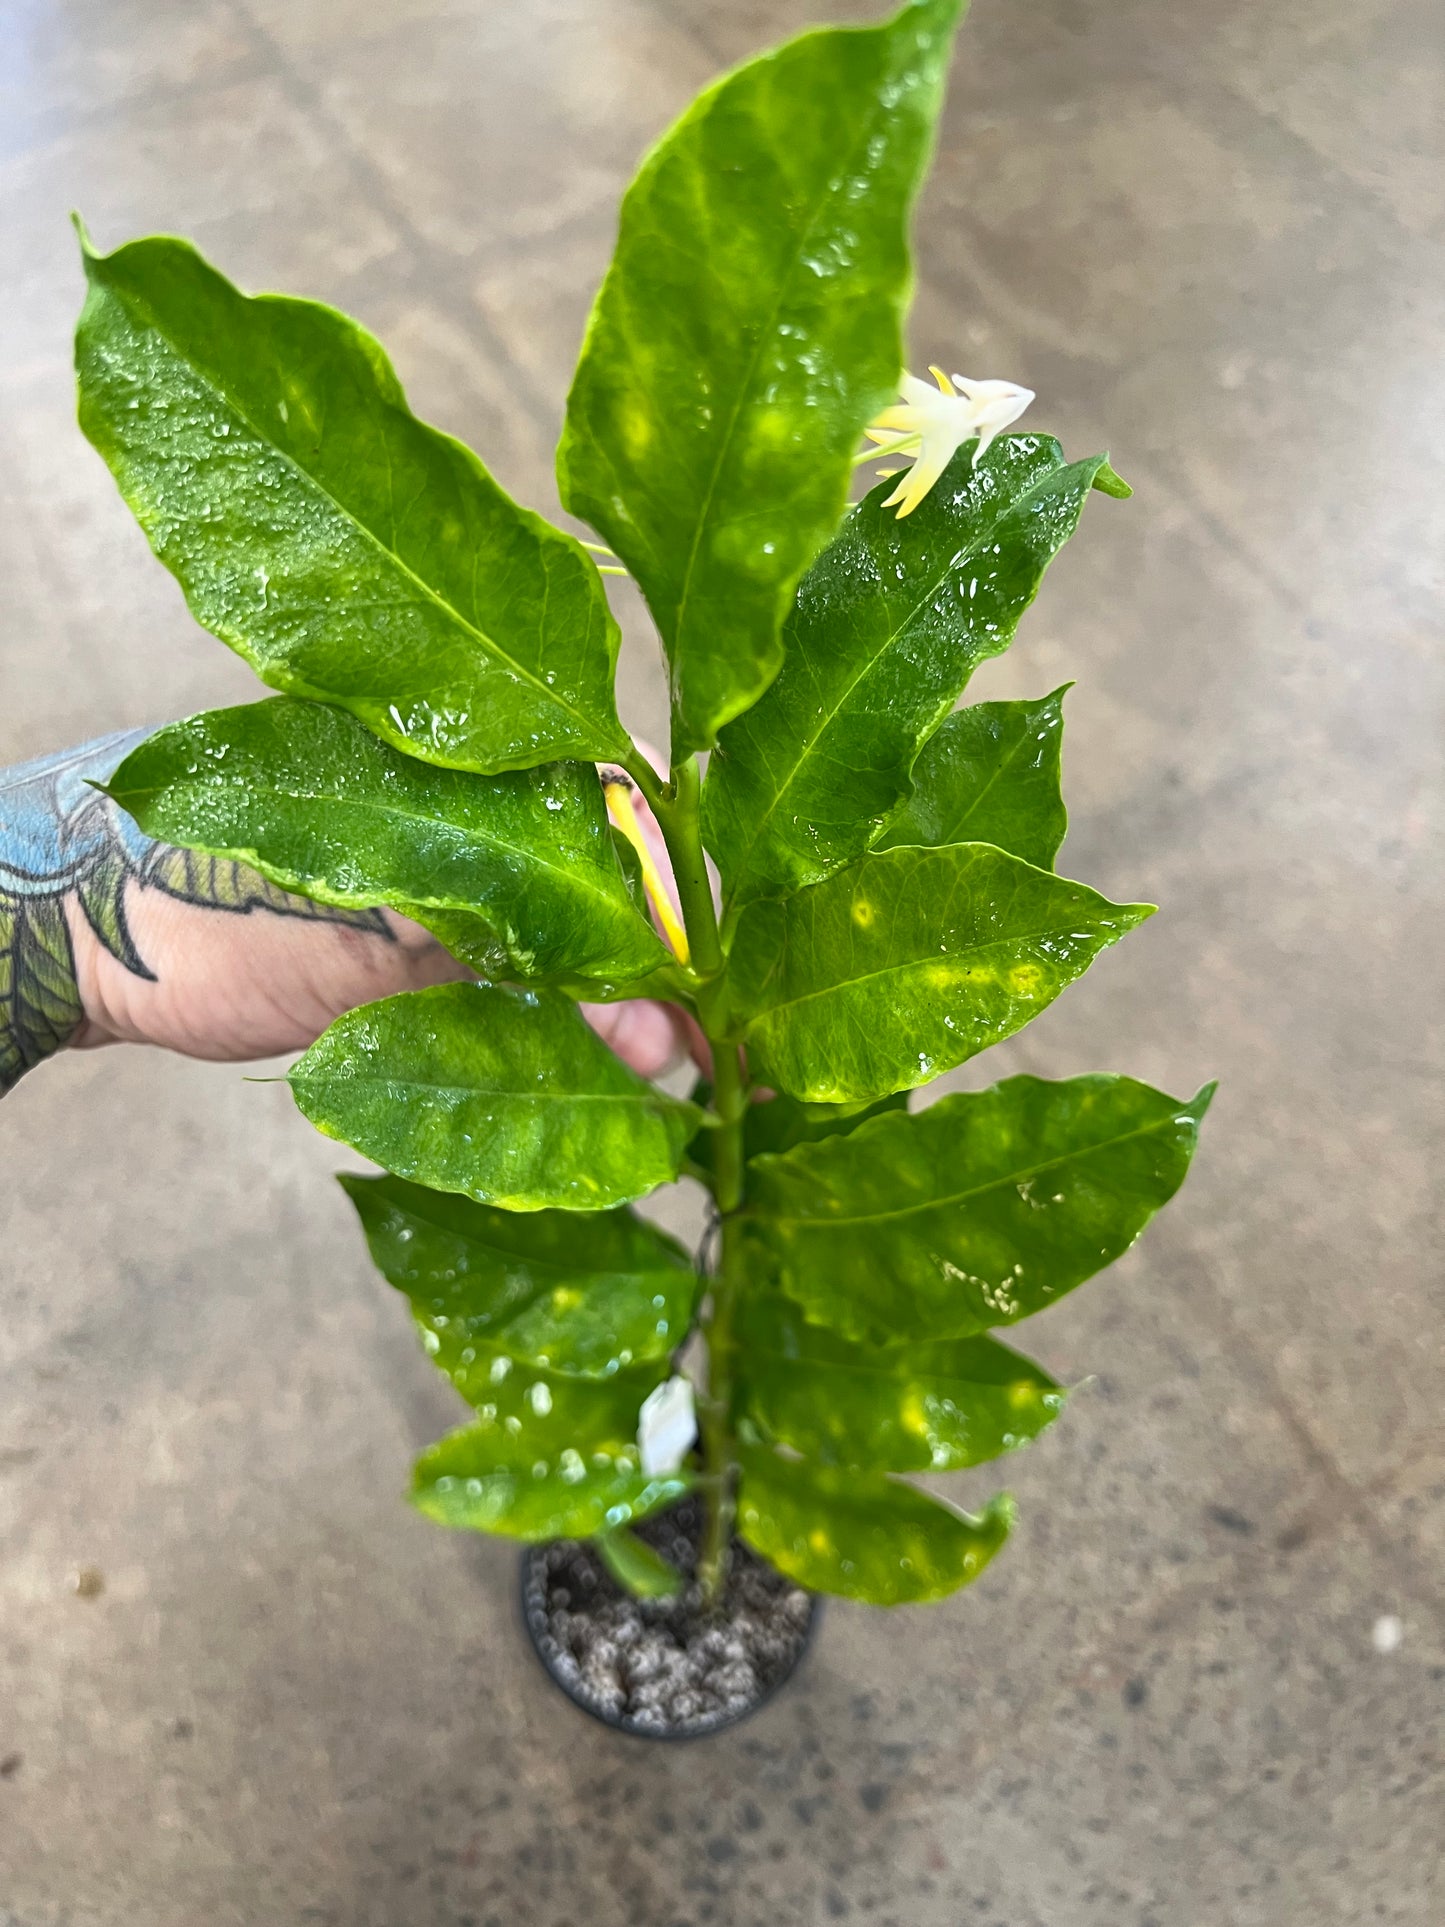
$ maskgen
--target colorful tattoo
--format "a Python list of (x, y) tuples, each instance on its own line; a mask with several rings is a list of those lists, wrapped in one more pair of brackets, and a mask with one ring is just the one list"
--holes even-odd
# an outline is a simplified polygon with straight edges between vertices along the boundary
[(126, 753), (150, 733), (143, 729), (113, 735), (0, 772), (0, 1097), (29, 1069), (64, 1045), (84, 1021), (65, 902), (71, 897), (104, 948), (134, 976), (156, 980), (132, 938), (127, 915), (128, 888), (153, 889), (192, 905), (242, 915), (257, 911), (360, 928), (391, 940), (391, 932), (378, 911), (353, 912), (322, 906), (278, 888), (241, 863), (198, 854), (149, 840), (123, 811), (89, 786), (108, 777)]

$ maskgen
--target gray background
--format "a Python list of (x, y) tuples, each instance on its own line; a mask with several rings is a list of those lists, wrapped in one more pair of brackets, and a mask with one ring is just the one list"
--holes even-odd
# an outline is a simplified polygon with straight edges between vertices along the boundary
[[(410, 1454), (454, 1416), (326, 1178), (336, 1159), (274, 1087), (141, 1050), (66, 1059), (29, 1078), (0, 1110), (0, 1922), (15, 1927), (321, 1922), (347, 1927), (744, 1927), (854, 1919), (919, 1927), (1296, 1927), (1441, 1920), (1442, 1480), (1439, 1172), (1441, 371), (1445, 26), (1436, 0), (981, 1), (963, 36), (939, 163), (923, 211), (914, 357), (1035, 386), (1033, 415), (1078, 455), (1106, 445), (1138, 493), (1128, 506), (1096, 498), (1011, 657), (976, 680), (975, 695), (1040, 694), (1068, 676), (1066, 872), (1165, 907), (1016, 1044), (969, 1071), (1127, 1069), (1180, 1092), (1222, 1078), (1195, 1177), (1134, 1255), (1025, 1334), (1056, 1373), (1085, 1383), (1059, 1427), (1003, 1469), (1021, 1504), (1016, 1542), (973, 1593), (894, 1618), (836, 1606), (805, 1679), (744, 1732), (688, 1750), (622, 1744), (551, 1698), (512, 1624), (513, 1553), (432, 1529), (400, 1504)], [(810, 17), (791, 0), (6, 0), (0, 12), (0, 761), (251, 693), (249, 672), (196, 629), (73, 423), (68, 340), (81, 289), (65, 212), (79, 205), (103, 247), (154, 228), (189, 233), (242, 284), (317, 294), (361, 316), (390, 346), (420, 412), (471, 440), (514, 493), (547, 509), (560, 405), (625, 178), (645, 144), (714, 70)], [(624, 669), (625, 714), (657, 733), (661, 679), (641, 646)], [(1398, 1651), (1376, 1652), (1371, 1627), (1387, 1613), (1404, 1622)]]

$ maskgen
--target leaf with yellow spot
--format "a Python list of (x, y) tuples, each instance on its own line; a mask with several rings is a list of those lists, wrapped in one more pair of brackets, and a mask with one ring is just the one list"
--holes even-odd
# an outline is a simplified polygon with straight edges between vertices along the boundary
[(88, 291), (75, 342), (82, 427), (108, 464), (160, 561), (178, 578), (195, 618), (245, 659), (272, 688), (344, 705), (378, 735), (425, 761), (493, 773), (569, 758), (612, 761), (628, 753), (612, 695), (620, 635), (595, 566), (578, 542), (511, 500), (469, 448), (414, 418), (382, 346), (354, 321), (319, 303), (272, 295), (246, 298), (184, 241), (162, 236), (138, 240), (102, 257), (82, 242)]
[(866, 855), (826, 880), (779, 902), (753, 903), (739, 919), (731, 957), (731, 1007), (735, 1033), (746, 1042), (763, 1079), (806, 1101), (864, 1102), (921, 1085), (1023, 1027), (1089, 966), (1096, 955), (1152, 913), (1148, 904), (1116, 905), (1084, 885), (1063, 880), (985, 843), (905, 848)]
[(677, 1243), (626, 1207), (582, 1216), (569, 1211), (510, 1212), (391, 1177), (365, 1178), (345, 1174), (340, 1180), (358, 1211), (373, 1259), (387, 1280), (408, 1297), (436, 1362), (470, 1403), (490, 1397), (495, 1353), (566, 1375), (604, 1377), (645, 1361), (667, 1360), (689, 1330), (699, 1279), (686, 1253)]
[(314, 1124), (400, 1176), (516, 1212), (549, 1207), (598, 1213), (641, 1196), (678, 1175), (685, 1145), (701, 1122), (697, 1109), (640, 1078), (606, 1047), (565, 997), (554, 991), (526, 992), (479, 984), (452, 984), (404, 994), (361, 1007), (339, 1018), (292, 1068), (288, 1078), (300, 1109)]
[(881, 1115), (849, 1135), (756, 1160), (750, 1169), (747, 1232), (755, 1274), (771, 1279), (815, 1322), (848, 1339), (887, 1346), (967, 1337), (1043, 1310), (1120, 1256), (1185, 1178), (1213, 1086), (1186, 1103), (1124, 1076), (1089, 1076), (1054, 1082), (1021, 1075), (979, 1092), (950, 1095), (918, 1114)]
[(924, 167), (961, 0), (915, 0), (881, 25), (810, 32), (745, 65), (706, 90), (648, 155), (623, 201), (615, 257), (597, 298), (571, 392), (557, 467), (563, 505), (600, 531), (641, 586), (660, 632), (670, 668), (674, 759), (711, 746), (719, 729), (767, 688), (783, 657), (780, 629), (798, 579), (844, 514), (858, 436), (895, 387), (902, 361), (901, 324), (909, 289), (907, 214)]
[(978, 1577), (1006, 1539), (1013, 1517), (1012, 1501), (1000, 1494), (980, 1516), (970, 1516), (923, 1492), (872, 1471), (863, 1472), (785, 1458), (766, 1446), (744, 1445), (740, 1454), (742, 1473), (738, 1499), (738, 1530), (743, 1539), (801, 1586), (878, 1605), (915, 1603), (945, 1597)]
[[(988, 841), (1048, 866), (1059, 841), (1046, 850), (1048, 827), (1024, 848), (1001, 832), (1011, 820), (1002, 793), (982, 798), (978, 822), (941, 834), (929, 819), (954, 807), (959, 784), (938, 768), (960, 727), (946, 717), (978, 665), (1008, 648), (1050, 561), (1073, 532), (1091, 490), (1120, 487), (1103, 456), (1068, 464), (1052, 436), (1018, 435), (998, 439), (975, 468), (969, 443), (914, 513), (900, 521), (885, 505), (887, 486), (869, 493), (803, 579), (786, 623), (784, 667), (756, 705), (722, 732), (703, 793), (703, 839), (719, 864), (727, 917), (755, 898), (777, 896), (818, 881), (878, 842)], [(913, 789), (921, 796), (906, 833), (895, 834), (889, 821)], [(962, 728), (971, 765), (990, 750), (971, 725)], [(1002, 766), (1006, 783), (1018, 787), (1026, 758)], [(1026, 815), (1039, 815), (1037, 800), (1028, 797)]]
[(1053, 1421), (1065, 1400), (1061, 1388), (1038, 1366), (986, 1336), (889, 1344), (857, 1344), (805, 1319), (797, 1306), (777, 1291), (753, 1289), (743, 1300), (737, 1368), (741, 1412), (764, 1438), (789, 1445), (817, 1462), (893, 1472), (946, 1471), (981, 1463), (1028, 1442)]

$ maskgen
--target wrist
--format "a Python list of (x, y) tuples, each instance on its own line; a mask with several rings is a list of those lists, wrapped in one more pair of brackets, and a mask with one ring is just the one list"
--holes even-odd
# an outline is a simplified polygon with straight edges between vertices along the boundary
[(105, 976), (101, 966), (106, 953), (76, 896), (72, 894), (63, 899), (59, 906), (69, 939), (71, 979), (74, 987), (76, 1013), (74, 1025), (60, 1047), (84, 1049), (119, 1041), (121, 1034), (115, 1027), (105, 998)]

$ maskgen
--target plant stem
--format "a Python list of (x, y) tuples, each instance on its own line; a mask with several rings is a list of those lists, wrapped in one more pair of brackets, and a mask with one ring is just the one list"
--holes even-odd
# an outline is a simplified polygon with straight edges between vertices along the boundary
[(671, 783), (667, 788), (645, 764), (627, 768), (654, 811), (668, 849), (688, 937), (692, 967), (705, 980), (720, 975), (724, 961), (700, 833), (700, 777), (695, 757), (674, 768)]
[(640, 760), (627, 768), (655, 812), (669, 851), (691, 954), (691, 966), (703, 983), (696, 1008), (713, 1057), (713, 1105), (718, 1121), (712, 1133), (715, 1199), (722, 1226), (722, 1258), (711, 1288), (712, 1310), (705, 1328), (708, 1347), (708, 1389), (699, 1406), (707, 1525), (698, 1569), (706, 1602), (716, 1603), (725, 1581), (735, 1513), (736, 1441), (732, 1421), (733, 1381), (733, 1327), (739, 1286), (741, 1255), (735, 1218), (744, 1198), (743, 1129), (748, 1093), (739, 1049), (722, 1035), (721, 994), (724, 988), (725, 962), (699, 828), (700, 776), (695, 757), (677, 766), (667, 787)]
[(736, 1215), (744, 1199), (743, 1125), (748, 1099), (737, 1046), (714, 1040), (714, 1104), (720, 1121), (714, 1132), (715, 1197), (721, 1218), (722, 1249), (718, 1272), (712, 1282), (712, 1308), (706, 1331), (708, 1350), (708, 1386), (700, 1417), (708, 1482), (706, 1488), (706, 1527), (699, 1568), (705, 1602), (715, 1604), (725, 1582), (735, 1514), (736, 1440), (732, 1424), (734, 1321), (741, 1277), (741, 1252)]

